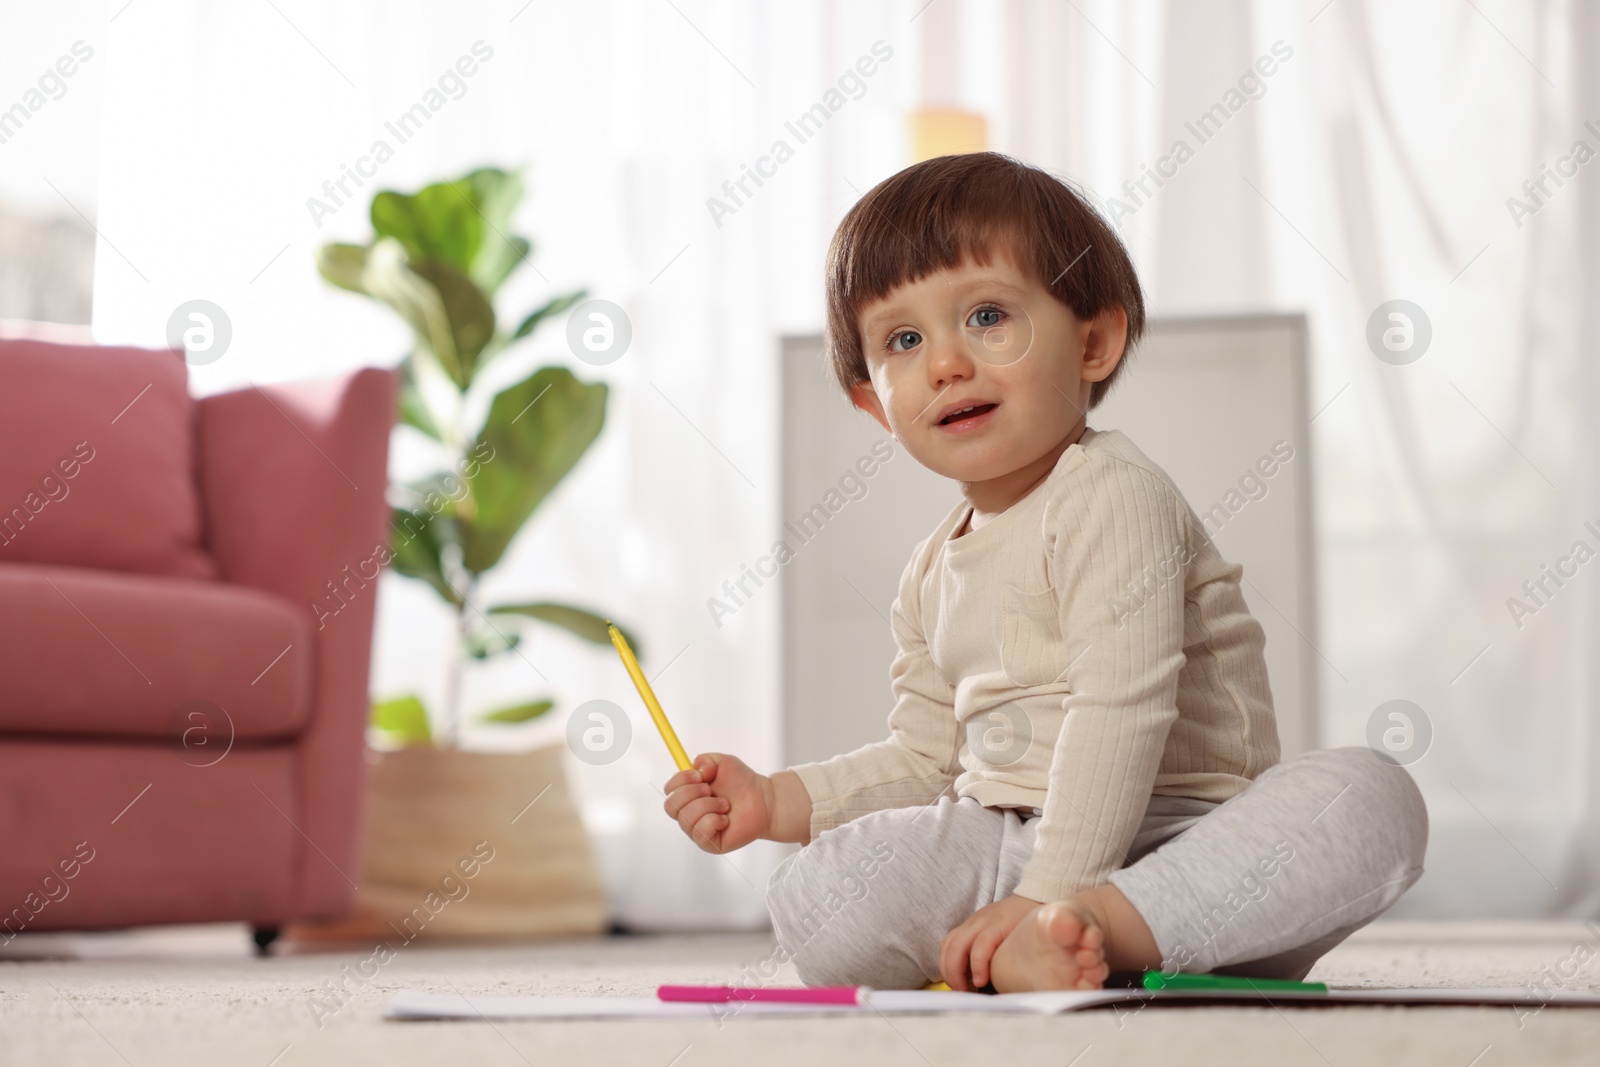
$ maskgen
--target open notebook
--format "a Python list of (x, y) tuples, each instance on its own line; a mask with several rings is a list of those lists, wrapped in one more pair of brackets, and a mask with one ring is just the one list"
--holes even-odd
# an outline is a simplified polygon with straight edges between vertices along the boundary
[(861, 1005), (828, 1005), (757, 1002), (709, 1003), (666, 1002), (653, 998), (601, 997), (477, 996), (402, 990), (388, 1000), (384, 1016), (391, 1019), (434, 1019), (693, 1018), (724, 1019), (734, 1016), (844, 1014), (875, 1011), (887, 1014), (925, 1014), (967, 1012), (1014, 1014), (1056, 1014), (1123, 1002), (1146, 1001), (1181, 1003), (1232, 1001), (1304, 1006), (1357, 1003), (1412, 1005), (1441, 1004), (1508, 1005), (1528, 1013), (1546, 1006), (1576, 1006), (1600, 1008), (1600, 993), (1522, 988), (1437, 989), (1433, 988), (1337, 988), (1322, 992), (1263, 992), (1251, 990), (1149, 990), (1126, 988), (991, 995), (941, 991), (870, 991)]

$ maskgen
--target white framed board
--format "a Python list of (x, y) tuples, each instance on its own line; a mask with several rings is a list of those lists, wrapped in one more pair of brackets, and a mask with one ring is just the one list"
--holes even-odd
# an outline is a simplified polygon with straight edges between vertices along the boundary
[[(1319, 687), (1307, 376), (1307, 325), (1303, 314), (1261, 314), (1155, 320), (1110, 395), (1088, 416), (1091, 427), (1121, 429), (1175, 480), (1225, 558), (1244, 565), (1244, 597), (1267, 633), (1266, 654), (1284, 759), (1319, 746)], [(792, 558), (781, 568), (784, 756), (788, 764), (824, 758), (884, 737), (892, 700), (888, 673), (895, 649), (887, 617), (910, 552), (960, 499), (955, 484), (920, 467), (869, 416), (854, 409), (828, 374), (820, 336), (793, 336), (781, 341), (781, 515)]]

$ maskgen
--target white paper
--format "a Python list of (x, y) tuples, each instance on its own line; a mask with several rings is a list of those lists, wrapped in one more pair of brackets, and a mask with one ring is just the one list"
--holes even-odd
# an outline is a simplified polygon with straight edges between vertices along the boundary
[(1000, 1014), (1056, 1014), (1112, 1003), (1132, 1001), (1232, 1000), (1273, 1002), (1426, 1004), (1430, 1003), (1509, 1004), (1535, 1008), (1544, 1005), (1581, 1005), (1600, 1008), (1600, 993), (1565, 990), (1536, 991), (1529, 988), (1432, 989), (1424, 988), (1396, 989), (1382, 988), (1330, 989), (1327, 993), (1238, 990), (1166, 990), (1154, 992), (1122, 988), (1087, 991), (1060, 991), (993, 995), (939, 991), (870, 991), (864, 1005), (794, 1004), (754, 1001), (719, 1003), (668, 1002), (653, 998), (597, 997), (475, 996), (402, 990), (388, 1000), (384, 1016), (393, 1019), (700, 1018), (714, 1021), (732, 1016), (846, 1014), (875, 1010), (887, 1014), (981, 1013)]

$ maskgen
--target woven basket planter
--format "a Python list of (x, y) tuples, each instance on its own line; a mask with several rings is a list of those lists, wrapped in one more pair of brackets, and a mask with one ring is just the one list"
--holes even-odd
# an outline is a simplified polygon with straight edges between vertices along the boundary
[(292, 926), (290, 936), (299, 939), (381, 938), (390, 941), (570, 936), (599, 933), (607, 928), (609, 911), (589, 842), (566, 785), (560, 745), (550, 745), (525, 753), (491, 753), (420, 747), (370, 753), (362, 870), (353, 914), (342, 920)]

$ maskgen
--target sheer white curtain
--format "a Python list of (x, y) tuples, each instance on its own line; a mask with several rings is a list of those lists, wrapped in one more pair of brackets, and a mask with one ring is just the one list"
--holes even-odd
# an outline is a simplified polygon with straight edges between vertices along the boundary
[[(777, 761), (778, 608), (769, 594), (716, 629), (704, 602), (772, 541), (776, 515), (774, 357), (779, 333), (821, 328), (821, 256), (836, 219), (863, 190), (905, 164), (904, 114), (918, 102), (923, 35), (959, 40), (966, 62), (945, 97), (989, 116), (992, 145), (1079, 179), (1116, 212), (1159, 313), (1307, 309), (1315, 335), (1311, 438), (1319, 535), (1325, 744), (1362, 744), (1374, 709), (1397, 697), (1421, 706), (1433, 728), (1431, 748), (1412, 767), (1434, 814), (1428, 872), (1400, 914), (1596, 912), (1595, 676), (1590, 668), (1600, 564), (1583, 568), (1517, 628), (1506, 603), (1581, 538), (1597, 507), (1592, 403), (1595, 177), (1583, 167), (1517, 227), (1505, 203), (1582, 138), (1600, 100), (1574, 58), (1596, 42), (1592, 17), (1567, 5), (1182, 2), (987, 0), (786, 6), (695, 2), (403, 4), (277, 0), (276, 6), (166, 2), (107, 9), (106, 107), (95, 322), (102, 338), (159, 343), (171, 308), (196, 296), (219, 302), (234, 320), (234, 350), (194, 376), (203, 391), (393, 360), (405, 337), (387, 313), (322, 286), (309, 264), (317, 242), (367, 236), (363, 207), (373, 187), (409, 188), (486, 163), (528, 163), (531, 194), (517, 223), (537, 241), (533, 265), (503, 296), (507, 314), (578, 284), (628, 309), (634, 346), (619, 363), (577, 372), (613, 385), (607, 433), (516, 547), (498, 591), (582, 600), (633, 624), (646, 639), (661, 694), (689, 748), (731, 750), (764, 767)], [(570, 763), (622, 920), (646, 927), (760, 923), (762, 886), (777, 848), (717, 858), (697, 853), (659, 816), (657, 786), (671, 766), (641, 716), (630, 753), (608, 768)], [(549, 691), (565, 710), (536, 737), (558, 738), (567, 709), (596, 696), (636, 705), (609, 655), (551, 636), (528, 649), (538, 671), (512, 659), (472, 680), (469, 703)], [(495, 54), (357, 196), (318, 229), (305, 206), (479, 39)], [(396, 579), (383, 589), (376, 685), (383, 691), (439, 688), (445, 621), (424, 593)], [(1433, 325), (1430, 350), (1408, 366), (1380, 362), (1365, 341), (1369, 315), (1392, 298), (1422, 306)], [(879, 39), (893, 51), (803, 145), (785, 125), (820, 101)], [(717, 225), (706, 205), (781, 140), (794, 150)], [(571, 360), (555, 333), (532, 344), (523, 363)], [(1220, 103), (1228, 114), (1203, 141), (1185, 127)], [(1180, 138), (1192, 154), (1163, 165)]]
[[(1318, 64), (1318, 157), (1326, 193), (1298, 218), (1350, 280), (1319, 278), (1320, 396), (1334, 400), (1321, 421), (1323, 569), (1329, 657), (1350, 680), (1328, 679), (1329, 741), (1358, 741), (1376, 704), (1398, 696), (1420, 704), (1432, 721), (1433, 747), (1412, 767), (1434, 815), (1428, 872), (1402, 911), (1439, 914), (1600, 914), (1600, 886), (1582, 868), (1597, 846), (1583, 813), (1595, 786), (1594, 613), (1599, 587), (1580, 569), (1555, 585), (1542, 577), (1582, 540), (1592, 552), (1600, 543), (1584, 526), (1596, 513), (1587, 462), (1597, 440), (1586, 412), (1595, 399), (1584, 347), (1585, 298), (1599, 280), (1580, 255), (1596, 233), (1592, 184), (1570, 174), (1531, 199), (1523, 184), (1560, 163), (1579, 139), (1600, 147), (1583, 123), (1595, 113), (1577, 81), (1579, 62), (1596, 40), (1573, 4), (1488, 4), (1430, 11), (1351, 3), (1331, 9), (1313, 56)], [(1397, 297), (1420, 305), (1432, 321), (1433, 345), (1416, 363), (1394, 367), (1372, 358), (1364, 335), (1372, 309)], [(1294, 167), (1279, 165), (1273, 186), (1285, 196), (1299, 181)], [(1535, 217), (1513, 209), (1513, 200), (1541, 205)], [(1532, 597), (1522, 586), (1546, 582)]]
[[(1069, 40), (1065, 62), (1011, 64), (1009, 149), (1085, 180), (1118, 216), (1159, 314), (1276, 309), (1309, 311), (1314, 337), (1310, 450), (1315, 465), (1324, 745), (1363, 744), (1378, 706), (1397, 698), (1415, 703), (1431, 726), (1432, 742), (1410, 769), (1425, 792), (1433, 818), (1427, 873), (1394, 915), (1599, 914), (1594, 651), (1599, 572), (1570, 559), (1579, 540), (1599, 551), (1594, 467), (1594, 327), (1596, 179), (1580, 161), (1600, 150), (1594, 78), (1577, 60), (1596, 45), (1595, 17), (1580, 5), (1491, 3), (1386, 5), (1354, 0), (1286, 4), (1220, 0), (1211, 3), (1083, 4), (1065, 16), (1046, 3), (1011, 8), (1018, 56)], [(1367, 342), (1369, 317), (1396, 298), (1418, 305), (1432, 324), (1431, 348), (1409, 365), (1381, 362)], [(1530, 598), (1521, 583), (1542, 580), (1542, 564), (1577, 572)], [(1137, 185), (1182, 139), (1193, 155), (1164, 166), (1170, 177)], [(1198, 123), (1215, 104), (1228, 108), (1220, 129)], [(1537, 611), (1513, 617), (1512, 596)], [(1523, 185), (1544, 180), (1535, 200)]]
[[(1585, 140), (1594, 148), (1575, 60), (1595, 41), (1572, 7), (1551, 4), (1395, 5), (1354, 2), (1290, 13), (1262, 4), (1253, 13), (1253, 48), (1278, 39), (1295, 42), (1308, 92), (1299, 115), (1292, 96), (1263, 98), (1259, 165), (1244, 203), (1269, 243), (1258, 290), (1270, 303), (1310, 308), (1316, 340), (1312, 430), (1318, 492), (1326, 744), (1362, 744), (1380, 704), (1411, 700), (1431, 724), (1432, 742), (1410, 769), (1425, 792), (1433, 819), (1427, 875), (1395, 911), (1403, 915), (1597, 913), (1596, 884), (1580, 868), (1597, 846), (1581, 812), (1594, 801), (1596, 716), (1590, 672), (1597, 587), (1582, 571), (1536, 598), (1538, 616), (1515, 618), (1509, 601), (1581, 541), (1600, 547), (1583, 523), (1596, 514), (1585, 457), (1595, 446), (1595, 430), (1582, 416), (1594, 398), (1583, 351), (1584, 299), (1598, 280), (1579, 255), (1595, 234), (1592, 192), (1570, 174), (1534, 217), (1513, 218), (1507, 198), (1529, 199), (1522, 185)], [(1396, 366), (1375, 357), (1368, 323), (1381, 304), (1409, 300), (1431, 321), (1432, 344), (1416, 361)]]

